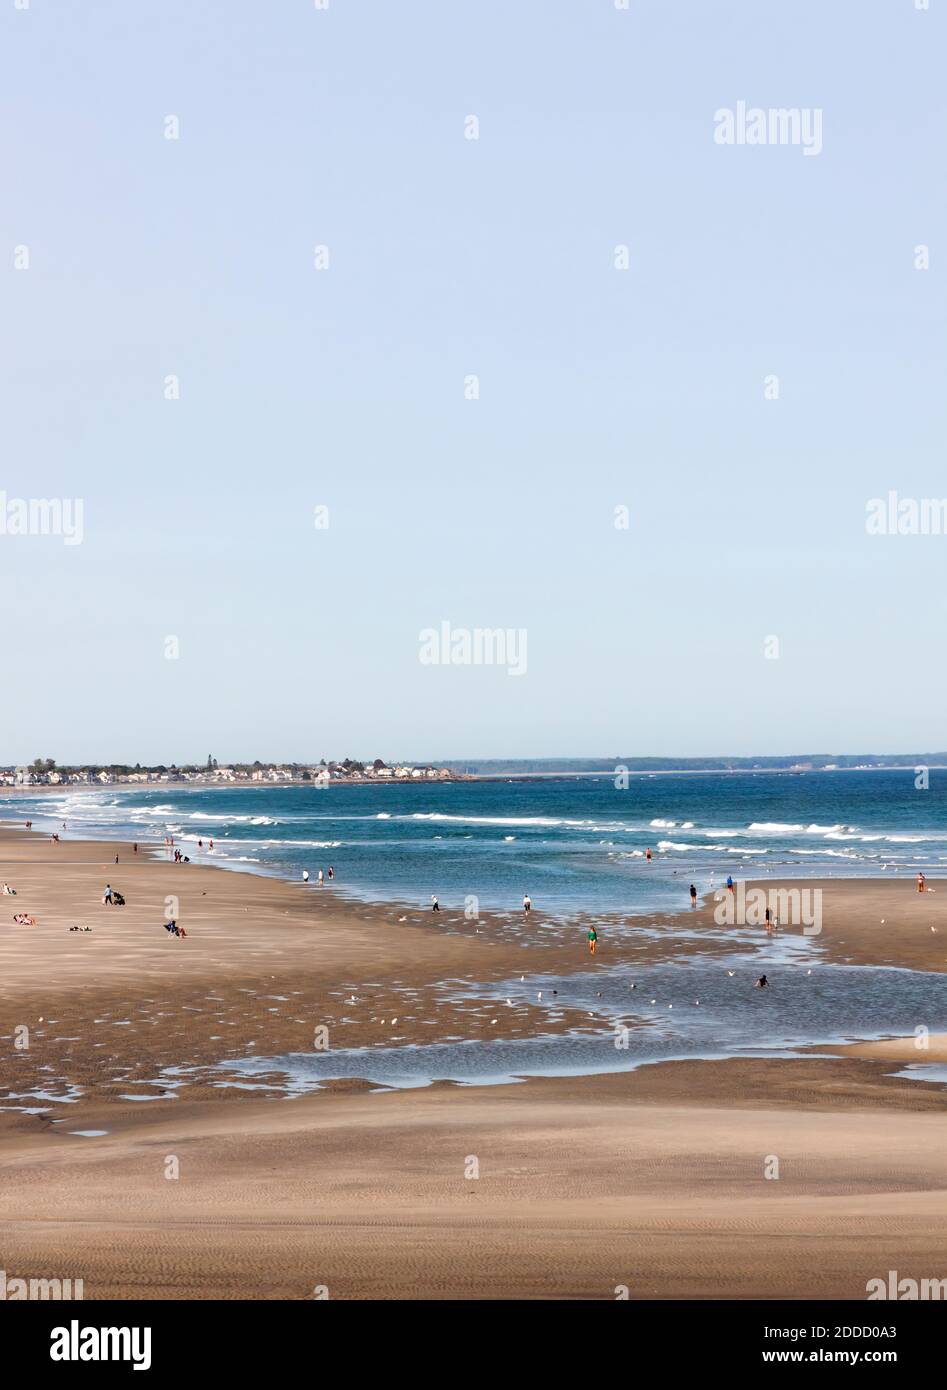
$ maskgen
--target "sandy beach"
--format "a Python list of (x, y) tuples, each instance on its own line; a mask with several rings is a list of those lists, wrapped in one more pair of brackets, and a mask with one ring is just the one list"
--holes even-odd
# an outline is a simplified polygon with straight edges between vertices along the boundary
[[(181, 866), (121, 843), (50, 840), (9, 828), (0, 837), (3, 879), (17, 887), (0, 920), (0, 1034), (7, 1040), (0, 1075), (1, 1265), (17, 1274), (83, 1277), (88, 1298), (310, 1298), (320, 1285), (334, 1298), (613, 1298), (624, 1285), (632, 1298), (863, 1298), (866, 1281), (890, 1269), (938, 1275), (947, 1231), (947, 1091), (933, 1082), (896, 1076), (906, 1062), (945, 1060), (947, 1041), (935, 1036), (922, 1056), (914, 1039), (831, 1048), (832, 1055), (669, 1061), (614, 1075), (534, 1078), (507, 1085), (383, 1090), (354, 1078), (296, 1098), (244, 1089), (220, 1067), (232, 1058), (309, 1050), (320, 1027), (334, 1047), (369, 1047), (609, 1027), (606, 1020), (562, 1009), (552, 1024), (545, 1003), (520, 997), (501, 1010), (475, 987), (543, 970), (563, 974), (657, 959), (667, 948), (658, 929), (636, 939), (633, 922), (604, 931), (591, 968), (580, 924), (488, 916), (473, 925), (460, 914), (359, 906), (334, 891), (196, 864)], [(918, 895), (909, 881), (826, 880), (821, 952), (826, 960), (942, 972), (947, 962), (947, 886)], [(710, 903), (685, 918), (710, 955), (721, 950)], [(168, 914), (187, 924), (187, 940), (172, 939), (161, 927)], [(123, 910), (101, 905), (106, 881), (126, 895)], [(35, 927), (13, 926), (16, 910), (35, 915)], [(174, 1091), (166, 1086), (167, 1068), (185, 1069)], [(674, 933), (674, 918), (647, 924)]]

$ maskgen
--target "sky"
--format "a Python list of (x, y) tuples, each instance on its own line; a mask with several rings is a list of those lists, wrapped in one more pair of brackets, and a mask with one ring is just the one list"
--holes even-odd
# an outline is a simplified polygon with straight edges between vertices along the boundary
[[(0, 761), (179, 762), (362, 756), (442, 758), (893, 751), (944, 748), (947, 535), (867, 533), (870, 499), (945, 497), (945, 196), (947, 3), (909, 0), (631, 0), (329, 1), (259, 0), (6, 0), (0, 14), (0, 85), (5, 157), (0, 219), (0, 582), (3, 634)], [(720, 144), (718, 114), (738, 106), (821, 112), (821, 144)], [(17, 503), (81, 500), (81, 537), (18, 531)], [(478, 629), (511, 634), (504, 660), (465, 661)], [(454, 644), (433, 654), (421, 634), (447, 623)]]

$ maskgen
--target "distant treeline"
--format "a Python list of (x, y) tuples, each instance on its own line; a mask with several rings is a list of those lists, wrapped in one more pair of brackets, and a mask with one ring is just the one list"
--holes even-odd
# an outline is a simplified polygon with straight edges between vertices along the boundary
[(744, 757), (636, 757), (628, 755), (593, 758), (502, 759), (449, 760), (445, 765), (455, 772), (484, 776), (501, 775), (549, 775), (556, 772), (576, 774), (613, 771), (620, 766), (634, 772), (683, 771), (771, 771), (901, 767), (910, 768), (947, 765), (947, 752), (930, 753), (842, 755), (838, 754), (815, 754)]

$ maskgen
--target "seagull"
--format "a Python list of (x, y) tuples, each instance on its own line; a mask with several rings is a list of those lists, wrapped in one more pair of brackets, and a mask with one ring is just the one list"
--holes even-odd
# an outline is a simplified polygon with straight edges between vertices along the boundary
[(930, 927), (931, 932), (936, 934), (938, 929), (933, 926)]
[(397, 1024), (398, 1020), (397, 1018), (393, 1018), (391, 1021), (391, 1026), (395, 1026)]
[(811, 975), (812, 972), (811, 969), (808, 969), (807, 971), (807, 975)]
[(512, 1000), (508, 998), (507, 997), (506, 1004), (512, 1007), (513, 1005)]
[(494, 1019), (490, 1021), (493, 1024), (497, 1024), (498, 1020), (496, 1019)]
[(521, 975), (521, 982), (524, 982), (525, 980), (525, 976)]
[(695, 1005), (698, 1005), (698, 1007), (700, 1002), (698, 998), (698, 1000), (695, 1000)]
[(733, 971), (728, 970), (727, 973), (729, 977), (733, 977), (736, 973)]
[(637, 984), (633, 983), (630, 985), (630, 989), (632, 990), (636, 989), (636, 985)]
[(656, 999), (653, 999), (649, 1002), (651, 1002), (651, 1004), (656, 1004)]

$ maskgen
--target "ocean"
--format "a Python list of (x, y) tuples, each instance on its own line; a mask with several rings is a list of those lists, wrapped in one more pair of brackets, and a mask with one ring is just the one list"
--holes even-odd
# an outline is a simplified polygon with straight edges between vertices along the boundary
[(632, 914), (684, 908), (692, 880), (701, 894), (734, 877), (894, 876), (923, 870), (934, 877), (947, 865), (947, 771), (931, 770), (929, 788), (916, 789), (914, 770), (728, 774), (631, 774), (619, 788), (612, 777), (519, 779), (420, 784), (190, 786), (173, 782), (144, 789), (111, 786), (0, 794), (0, 819), (78, 838), (122, 838), (162, 846), (167, 834), (196, 861), (295, 879), (334, 866), (334, 891), (369, 900), (427, 906), (435, 892), (443, 907), (463, 908), (472, 896), (483, 910), (517, 910), (528, 891), (537, 910), (559, 918), (587, 912)]

